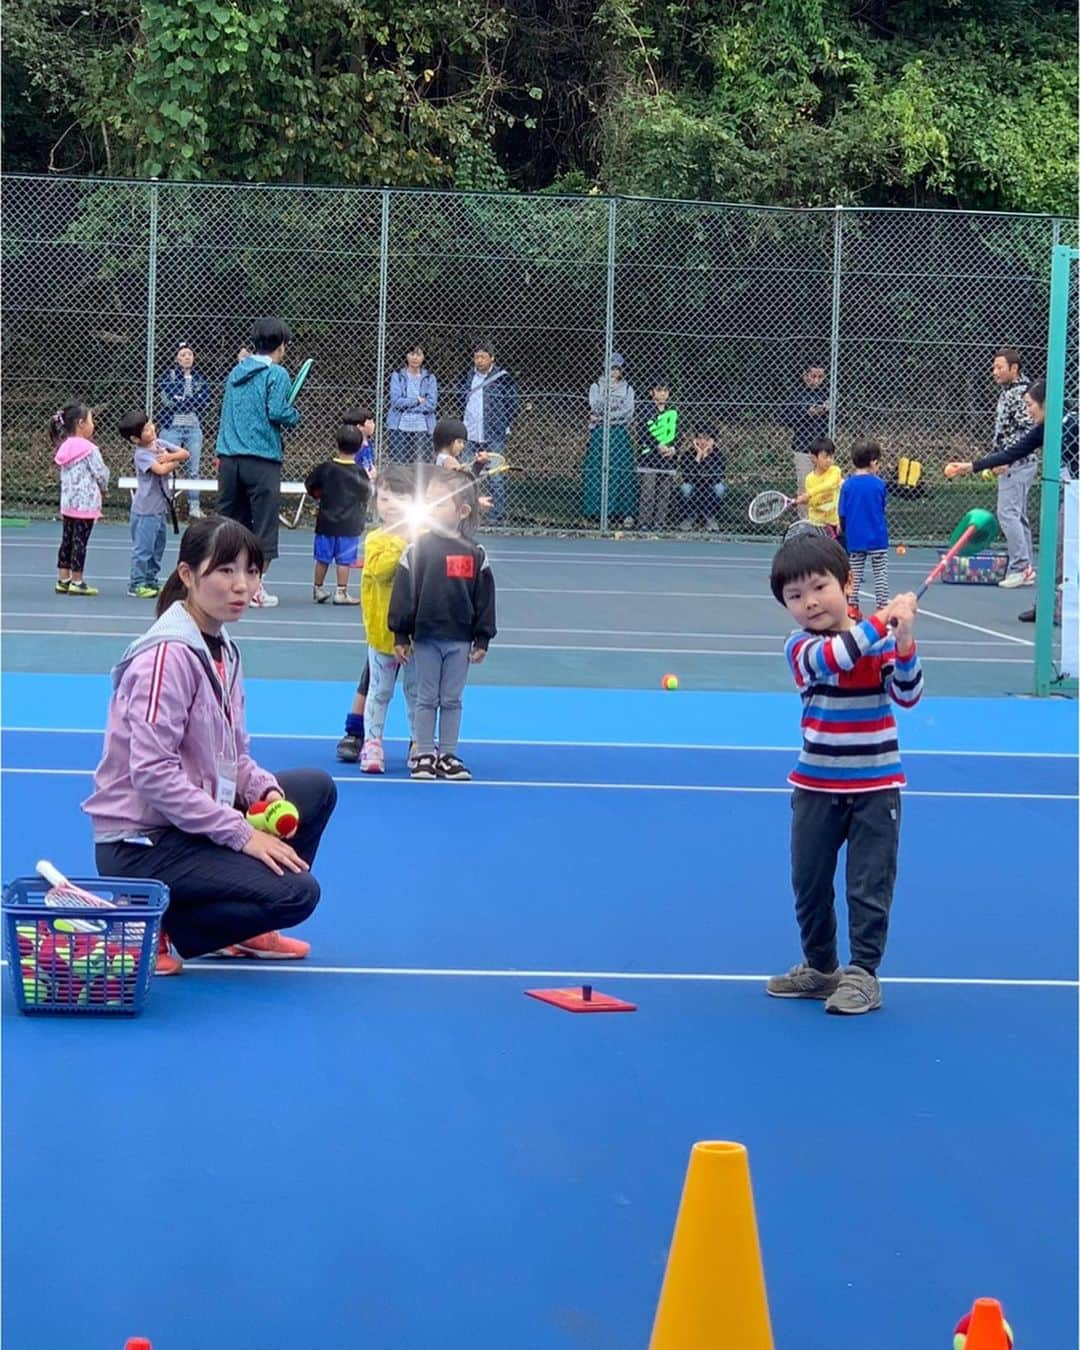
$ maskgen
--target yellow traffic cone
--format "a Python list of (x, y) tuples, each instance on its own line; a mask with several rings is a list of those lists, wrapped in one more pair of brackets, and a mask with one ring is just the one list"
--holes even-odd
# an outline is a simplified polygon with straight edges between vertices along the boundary
[(727, 1142), (699, 1142), (693, 1146), (650, 1343), (650, 1350), (716, 1350), (728, 1346), (742, 1350), (774, 1350), (754, 1209), (747, 1150), (742, 1144)]

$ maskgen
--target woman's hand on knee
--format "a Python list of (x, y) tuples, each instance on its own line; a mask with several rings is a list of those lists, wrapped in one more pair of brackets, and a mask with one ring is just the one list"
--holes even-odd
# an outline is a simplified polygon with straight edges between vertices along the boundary
[(285, 871), (299, 873), (309, 871), (308, 865), (287, 842), (275, 836), (264, 832), (256, 831), (243, 847), (242, 852), (260, 861), (278, 875), (284, 875)]

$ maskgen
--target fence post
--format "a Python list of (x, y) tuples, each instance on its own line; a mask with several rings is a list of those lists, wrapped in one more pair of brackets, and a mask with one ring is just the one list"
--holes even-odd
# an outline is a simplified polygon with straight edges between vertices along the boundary
[(387, 315), (389, 245), (390, 191), (384, 187), (381, 196), (377, 335), (374, 414), (376, 426), (375, 435), (377, 463), (381, 463), (383, 454), (385, 411), (386, 321)]
[[(616, 201), (613, 197), (608, 204), (607, 270), (605, 316), (605, 359), (603, 380), (610, 386), (611, 359), (614, 351), (614, 336), (616, 241)], [(602, 429), (600, 511), (600, 532), (606, 532), (609, 527), (610, 450), (610, 423), (611, 403), (609, 386), (608, 395), (605, 399)]]
[(1036, 601), (1034, 692), (1039, 696), (1050, 695), (1054, 680), (1053, 645), (1053, 618), (1057, 596), (1056, 577), (1058, 549), (1058, 521), (1061, 481), (1062, 432), (1064, 416), (1066, 360), (1070, 340), (1068, 320), (1069, 308), (1070, 268), (1076, 253), (1068, 247), (1057, 245), (1052, 252), (1048, 324), (1045, 417), (1040, 510), (1038, 586)]
[(1061, 228), (1062, 222), (1060, 218), (1054, 217), (1052, 220), (1052, 248), (1056, 248), (1061, 242)]
[(147, 415), (153, 416), (154, 406), (156, 324), (157, 250), (159, 195), (158, 180), (153, 178), (150, 185), (149, 235), (148, 250), (146, 347), (145, 360), (145, 407)]
[(834, 211), (832, 293), (830, 331), (829, 397), (828, 418), (828, 436), (835, 441), (838, 395), (840, 319), (841, 315), (841, 269), (843, 228), (842, 221), (843, 207), (838, 204)]

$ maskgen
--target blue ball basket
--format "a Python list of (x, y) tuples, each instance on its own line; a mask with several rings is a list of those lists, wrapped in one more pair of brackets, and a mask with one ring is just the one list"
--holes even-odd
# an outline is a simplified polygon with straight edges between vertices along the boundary
[(5, 946), (16, 1004), (23, 1013), (138, 1013), (145, 1004), (155, 966), (162, 918), (169, 901), (168, 887), (156, 881), (139, 879), (72, 878), (72, 883), (110, 902), (115, 908), (46, 904), (44, 898), (51, 886), (42, 877), (17, 878), (3, 889), (2, 907)]

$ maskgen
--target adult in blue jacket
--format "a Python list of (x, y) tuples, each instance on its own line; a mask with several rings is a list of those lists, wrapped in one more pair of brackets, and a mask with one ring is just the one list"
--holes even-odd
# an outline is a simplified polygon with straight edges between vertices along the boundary
[(493, 502), (489, 518), (492, 524), (498, 524), (506, 512), (507, 488), (505, 475), (497, 472), (505, 463), (506, 442), (519, 406), (519, 395), (515, 382), (507, 370), (496, 363), (492, 343), (484, 341), (476, 343), (473, 354), (473, 366), (461, 376), (457, 388), (462, 418), (469, 433), (463, 460), (479, 473), (494, 475), (484, 480), (484, 490)]
[[(245, 525), (259, 538), (265, 558), (264, 575), (278, 552), (281, 471), (283, 458), (283, 429), (297, 425), (300, 413), (287, 399), (292, 382), (281, 364), (292, 332), (278, 319), (259, 319), (252, 334), (252, 353), (235, 367), (226, 380), (216, 448), (218, 459), (218, 513)], [(271, 607), (278, 604), (278, 596), (270, 595), (261, 584), (251, 603), (259, 607)]]
[(438, 384), (435, 376), (426, 366), (426, 352), (418, 342), (405, 352), (405, 365), (391, 374), (389, 385), (389, 406), (387, 416), (389, 460), (402, 463), (428, 462), (432, 459), (431, 434), (435, 426), (438, 401)]
[[(190, 343), (183, 341), (178, 345), (173, 365), (156, 381), (160, 409), (158, 427), (163, 439), (188, 450), (189, 455), (185, 475), (196, 479), (200, 474), (203, 433), (201, 417), (210, 403), (211, 387), (206, 377), (197, 369), (195, 353)], [(198, 492), (192, 492), (188, 494), (190, 517), (201, 515)]]

